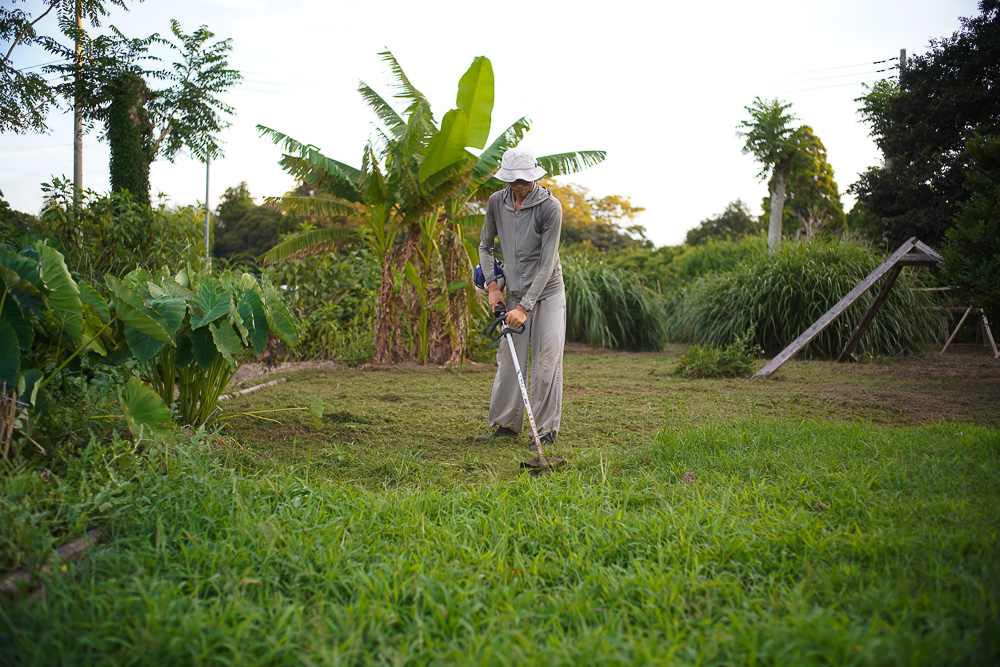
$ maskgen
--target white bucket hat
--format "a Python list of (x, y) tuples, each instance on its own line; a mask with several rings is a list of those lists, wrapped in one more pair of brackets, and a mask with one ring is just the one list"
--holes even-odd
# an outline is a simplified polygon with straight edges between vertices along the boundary
[(523, 148), (515, 147), (507, 150), (502, 156), (500, 168), (495, 175), (497, 179), (509, 183), (517, 180), (534, 181), (545, 175), (547, 171), (539, 165), (533, 152)]

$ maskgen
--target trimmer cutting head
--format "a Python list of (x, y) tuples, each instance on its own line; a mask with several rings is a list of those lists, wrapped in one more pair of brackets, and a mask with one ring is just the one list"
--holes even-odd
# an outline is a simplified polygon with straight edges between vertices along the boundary
[(520, 468), (528, 471), (534, 477), (549, 475), (566, 465), (566, 461), (557, 457), (546, 456), (544, 463), (540, 457), (536, 457), (520, 463)]

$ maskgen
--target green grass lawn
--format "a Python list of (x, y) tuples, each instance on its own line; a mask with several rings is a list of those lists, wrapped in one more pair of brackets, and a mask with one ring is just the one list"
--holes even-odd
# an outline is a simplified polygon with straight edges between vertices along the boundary
[[(289, 373), (289, 382), (232, 402), (230, 412), (306, 405), (322, 394), (327, 412), (319, 433), (298, 412), (278, 423), (236, 417), (224, 437), (202, 433), (186, 444), (161, 443), (135, 455), (127, 443), (91, 452), (86, 462), (46, 485), (28, 469), (5, 480), (6, 524), (18, 529), (21, 561), (40, 564), (46, 545), (29, 527), (54, 521), (41, 510), (85, 517), (66, 526), (101, 525), (111, 536), (107, 549), (45, 582), (43, 597), (0, 604), (0, 660), (18, 664), (82, 663), (357, 664), (369, 663), (586, 664), (996, 664), (1000, 654), (997, 594), (1000, 590), (1000, 363), (975, 355), (850, 365), (791, 361), (769, 380), (682, 380), (670, 375), (680, 349), (661, 354), (627, 354), (574, 350), (567, 354), (564, 424), (552, 453), (571, 461), (567, 471), (537, 481), (518, 473), (517, 463), (530, 455), (526, 438), (500, 445), (474, 445), (471, 438), (484, 432), (492, 368), (366, 370), (326, 367)], [(49, 502), (28, 507), (28, 501), (46, 493)]]

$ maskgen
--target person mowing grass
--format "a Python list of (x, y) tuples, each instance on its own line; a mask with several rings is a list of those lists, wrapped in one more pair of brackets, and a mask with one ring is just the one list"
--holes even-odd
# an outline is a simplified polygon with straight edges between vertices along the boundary
[[(525, 335), (511, 336), (523, 376), (530, 349), (531, 369), (529, 397), (539, 437), (543, 445), (554, 443), (559, 430), (562, 398), (562, 374), (566, 324), (566, 297), (558, 251), (562, 214), (561, 204), (548, 189), (534, 182), (546, 173), (530, 150), (515, 147), (504, 152), (496, 178), (511, 185), (489, 197), (479, 245), (479, 257), (488, 293), (490, 313), (497, 304), (505, 304), (507, 310), (506, 323), (512, 327), (525, 326)], [(493, 385), (487, 423), (497, 429), (489, 435), (476, 438), (477, 443), (518, 435), (523, 429), (525, 409), (511, 355), (501, 344), (497, 356), (498, 368)], [(494, 247), (498, 238), (505, 261), (506, 298), (499, 287), (494, 270)]]

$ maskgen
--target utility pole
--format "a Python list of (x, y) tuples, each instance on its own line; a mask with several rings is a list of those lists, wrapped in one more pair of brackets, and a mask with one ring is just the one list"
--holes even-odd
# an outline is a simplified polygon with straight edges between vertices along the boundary
[[(83, 161), (82, 156), (83, 134), (83, 113), (81, 96), (82, 60), (82, 40), (78, 33), (76, 40), (76, 71), (74, 103), (74, 205), (79, 206), (82, 198), (83, 180)], [(82, 30), (83, 21), (82, 10), (82, 0), (76, 0), (76, 22), (78, 30)]]
[(906, 53), (906, 49), (900, 49), (899, 61), (900, 81), (906, 69), (906, 60), (907, 56)]
[(206, 158), (206, 187), (205, 210), (205, 223), (204, 240), (206, 256), (206, 260), (210, 269), (211, 267), (211, 259), (209, 249), (210, 227), (209, 189), (209, 180), (211, 156), (210, 153)]

